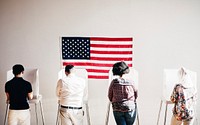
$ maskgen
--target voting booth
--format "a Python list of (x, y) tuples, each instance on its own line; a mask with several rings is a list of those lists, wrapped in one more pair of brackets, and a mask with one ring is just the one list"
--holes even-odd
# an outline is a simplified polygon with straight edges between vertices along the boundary
[[(84, 90), (83, 105), (83, 109), (85, 113), (86, 111), (86, 115), (84, 115), (84, 120), (86, 119), (86, 121), (83, 121), (84, 123), (87, 122), (87, 124), (85, 125), (90, 125), (90, 117), (89, 113), (88, 98), (88, 74), (86, 70), (87, 69), (75, 68), (74, 69), (74, 74), (79, 77), (84, 79), (86, 84), (85, 91)], [(66, 69), (61, 69), (58, 73), (58, 80), (63, 78), (66, 77), (65, 70)], [(57, 116), (56, 125), (59, 125), (60, 123), (59, 115), (59, 111), (60, 105), (58, 105), (58, 109)]]
[[(42, 119), (42, 121), (43, 125), (45, 124), (44, 117), (42, 102), (42, 95), (39, 94), (39, 70), (35, 68), (28, 68), (24, 70), (23, 79), (30, 82), (32, 87), (33, 95), (33, 99), (29, 100), (30, 105), (31, 104), (34, 104), (35, 106), (36, 121), (37, 125), (39, 124), (37, 109), (39, 103), (39, 108), (41, 113)], [(7, 72), (7, 81), (11, 80), (14, 77), (13, 72), (14, 71), (10, 70), (8, 71)], [(5, 119), (4, 121), (4, 125), (6, 124), (7, 118), (7, 113), (9, 105), (10, 104), (7, 104), (6, 111)]]
[[(134, 86), (135, 84), (136, 89), (138, 89), (138, 74), (137, 70), (136, 70), (133, 68), (129, 67), (130, 70), (128, 74), (124, 74), (123, 77), (127, 79), (129, 79), (133, 81), (134, 81)], [(109, 125), (108, 122), (109, 124), (110, 110), (111, 106), (111, 102), (109, 100), (108, 104), (106, 116), (105, 125)], [(109, 71), (109, 78), (108, 87), (109, 87), (112, 80), (120, 76), (113, 76), (112, 69), (112, 67)], [(138, 124), (136, 125), (139, 125), (139, 118), (138, 107), (136, 108), (137, 112), (136, 110), (137, 113), (136, 120), (134, 124), (134, 125)], [(137, 102), (136, 105), (137, 107)]]
[[(179, 77), (180, 70), (184, 67), (182, 67), (178, 69), (164, 69), (163, 76), (163, 91), (161, 99), (159, 112), (158, 114), (157, 125), (160, 125), (159, 122), (163, 103), (164, 104), (165, 104), (164, 122), (164, 125), (166, 125), (167, 119), (167, 117), (168, 105), (173, 104), (170, 100), (170, 97), (173, 91), (175, 85), (179, 83), (180, 81), (180, 75)], [(187, 74), (190, 80), (190, 83), (194, 84), (192, 85), (196, 90), (197, 86), (197, 73), (195, 72), (184, 68), (187, 72)]]

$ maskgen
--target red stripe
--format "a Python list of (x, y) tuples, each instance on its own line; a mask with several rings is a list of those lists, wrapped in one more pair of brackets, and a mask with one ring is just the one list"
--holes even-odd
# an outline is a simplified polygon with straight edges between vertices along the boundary
[(91, 79), (108, 79), (110, 77), (106, 76), (100, 76), (88, 75), (88, 78)]
[(134, 39), (132, 38), (114, 38), (100, 37), (91, 37), (90, 40), (93, 41), (131, 41)]
[(88, 72), (92, 72), (103, 73), (108, 73), (109, 71), (110, 70), (106, 70), (94, 69), (87, 69)]
[[(69, 64), (76, 66), (91, 66), (104, 67), (111, 67), (114, 65), (112, 64), (106, 64), (96, 63), (92, 63), (86, 62), (88, 63), (74, 62), (63, 62), (63, 66), (65, 66)], [(129, 67), (132, 67), (132, 64), (128, 64)]]
[(90, 47), (94, 47), (105, 48), (132, 48), (132, 45), (113, 45), (99, 44), (91, 44)]
[(96, 54), (132, 54), (132, 51), (102, 51), (94, 50), (90, 50), (91, 53)]
[(105, 67), (111, 67), (114, 65), (112, 64), (107, 64), (95, 63), (85, 62), (87, 63), (75, 62), (63, 62), (63, 66), (65, 66), (69, 64), (76, 66), (92, 66)]
[(105, 61), (132, 61), (132, 60), (131, 56), (130, 58), (126, 57), (128, 58), (122, 58), (116, 57), (118, 58), (106, 57), (90, 57), (90, 60), (94, 60)]

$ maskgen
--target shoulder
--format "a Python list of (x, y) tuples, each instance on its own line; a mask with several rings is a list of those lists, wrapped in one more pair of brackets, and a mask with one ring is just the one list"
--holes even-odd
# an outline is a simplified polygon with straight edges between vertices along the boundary
[(14, 80), (14, 78), (10, 80), (5, 83), (5, 85), (10, 85)]
[(32, 84), (28, 81), (24, 79), (22, 79), (24, 83), (31, 85)]

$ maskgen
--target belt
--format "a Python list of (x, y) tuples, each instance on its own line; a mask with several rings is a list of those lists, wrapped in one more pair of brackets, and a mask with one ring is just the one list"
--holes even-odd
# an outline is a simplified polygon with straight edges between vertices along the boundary
[(82, 107), (77, 107), (65, 106), (61, 105), (62, 108), (73, 109), (82, 109)]

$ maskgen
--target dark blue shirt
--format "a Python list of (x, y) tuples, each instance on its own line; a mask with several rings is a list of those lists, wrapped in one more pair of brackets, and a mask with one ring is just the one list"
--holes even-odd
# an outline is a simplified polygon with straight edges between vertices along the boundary
[(18, 110), (29, 109), (29, 105), (27, 101), (28, 95), (28, 93), (32, 92), (32, 87), (30, 83), (31, 82), (29, 82), (25, 80), (21, 77), (14, 77), (12, 80), (8, 81), (5, 85), (5, 92), (9, 94), (10, 100), (9, 99), (10, 106), (9, 108), (14, 110)]

